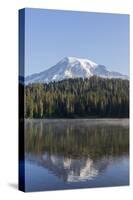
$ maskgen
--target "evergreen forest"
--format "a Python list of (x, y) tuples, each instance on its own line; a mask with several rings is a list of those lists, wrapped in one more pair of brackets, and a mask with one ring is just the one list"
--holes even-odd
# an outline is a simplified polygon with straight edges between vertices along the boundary
[(27, 118), (96, 118), (100, 118), (107, 117), (114, 118), (123, 117), (121, 118), (129, 117), (129, 80), (115, 79), (107, 79), (94, 76), (89, 79), (75, 78), (77, 79), (68, 79), (57, 82), (43, 83), (37, 83), (31, 84), (24, 86), (24, 117)]

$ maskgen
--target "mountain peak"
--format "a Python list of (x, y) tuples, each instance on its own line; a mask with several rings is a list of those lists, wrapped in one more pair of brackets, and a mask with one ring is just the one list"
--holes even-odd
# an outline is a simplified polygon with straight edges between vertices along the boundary
[(57, 64), (46, 70), (37, 74), (29, 75), (31, 76), (26, 77), (26, 84), (33, 83), (47, 83), (55, 81), (60, 81), (66, 79), (73, 78), (71, 79), (78, 78), (88, 78), (88, 79), (93, 76), (96, 76), (106, 78), (115, 78), (128, 79), (129, 77), (118, 72), (112, 72), (107, 69), (106, 66), (98, 64), (88, 59), (83, 58), (71, 57), (65, 57), (61, 60), (57, 63)]
[(88, 59), (75, 57), (65, 57), (59, 62), (66, 62), (71, 64), (74, 63), (78, 63), (83, 64), (84, 63), (85, 64), (86, 63), (92, 66), (93, 68), (93, 66), (97, 66), (98, 64)]

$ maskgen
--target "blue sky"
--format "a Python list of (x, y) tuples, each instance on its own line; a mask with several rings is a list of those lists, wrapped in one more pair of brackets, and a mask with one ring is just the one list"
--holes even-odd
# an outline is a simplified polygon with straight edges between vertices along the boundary
[(73, 56), (81, 58), (86, 58), (91, 60), (99, 64), (102, 64), (108, 67), (108, 69), (120, 72), (124, 74), (129, 74), (129, 16), (122, 14), (113, 14), (80, 12), (68, 11), (47, 10), (41, 9), (31, 9), (27, 8), (25, 14), (25, 28), (26, 26), (25, 32), (26, 36), (25, 41), (26, 46), (25, 59), (25, 72), (26, 76), (31, 74), (40, 72), (54, 65), (64, 57), (69, 56)]

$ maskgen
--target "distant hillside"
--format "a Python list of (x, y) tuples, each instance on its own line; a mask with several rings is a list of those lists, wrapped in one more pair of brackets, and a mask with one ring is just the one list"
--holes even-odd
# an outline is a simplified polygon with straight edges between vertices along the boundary
[(129, 81), (120, 79), (106, 79), (93, 76), (89, 79), (84, 79), (80, 78), (63, 80), (58, 82), (53, 82), (46, 84), (32, 84), (25, 86), (25, 95), (26, 99), (25, 104), (25, 117), (28, 118), (78, 118), (82, 117), (86, 118), (97, 117), (129, 117)]

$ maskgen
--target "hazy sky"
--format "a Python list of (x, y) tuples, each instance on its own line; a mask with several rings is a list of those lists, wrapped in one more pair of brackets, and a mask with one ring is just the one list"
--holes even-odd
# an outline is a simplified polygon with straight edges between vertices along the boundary
[(129, 16), (122, 14), (112, 14), (90, 13), (85, 12), (63, 11), (52, 10), (36, 9), (26, 9), (25, 14), (25, 20), (26, 31), (25, 29), (26, 36), (25, 40), (26, 48), (26, 57), (25, 63), (26, 67), (25, 71), (26, 75), (37, 73), (46, 69), (54, 65), (64, 57), (69, 56), (73, 56), (81, 58), (86, 58), (91, 60), (99, 64), (102, 64), (108, 67), (108, 69), (120, 72), (124, 74), (129, 74)]

